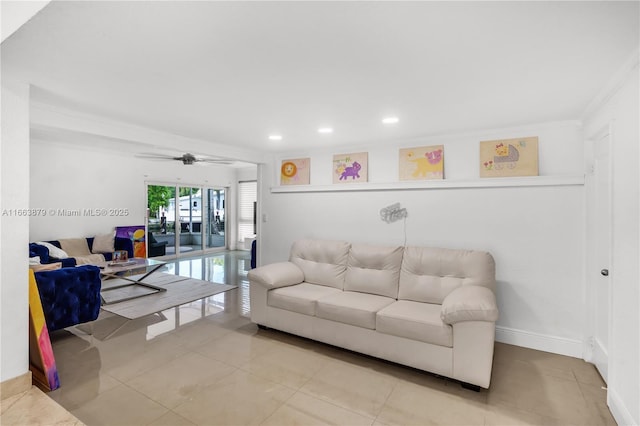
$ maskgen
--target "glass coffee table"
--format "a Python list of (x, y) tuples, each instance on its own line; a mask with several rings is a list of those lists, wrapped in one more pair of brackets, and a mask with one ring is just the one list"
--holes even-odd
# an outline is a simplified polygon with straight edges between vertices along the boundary
[[(103, 305), (115, 303), (161, 292), (167, 291), (166, 288), (156, 286), (142, 281), (166, 264), (166, 262), (152, 259), (142, 258), (132, 258), (124, 262), (110, 262), (100, 265), (102, 282), (101, 295)], [(138, 270), (145, 270), (146, 272), (140, 276), (126, 276), (122, 274)], [(114, 281), (111, 285), (109, 281)]]

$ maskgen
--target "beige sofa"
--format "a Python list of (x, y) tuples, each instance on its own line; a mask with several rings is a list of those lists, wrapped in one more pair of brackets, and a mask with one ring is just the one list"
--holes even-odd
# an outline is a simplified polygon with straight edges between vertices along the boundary
[(495, 325), (498, 315), (495, 297), (495, 265), (492, 256), (487, 252), (419, 247), (391, 247), (322, 240), (301, 240), (293, 243), (289, 261), (262, 266), (249, 272), (252, 322), (264, 327), (273, 328), (459, 380), (466, 386), (476, 390), (489, 387), (493, 360)]

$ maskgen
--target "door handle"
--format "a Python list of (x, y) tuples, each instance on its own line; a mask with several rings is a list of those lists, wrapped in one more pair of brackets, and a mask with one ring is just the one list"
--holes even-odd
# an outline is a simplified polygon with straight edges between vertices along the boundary
[(608, 276), (609, 274), (609, 270), (607, 269), (602, 269), (600, 272), (602, 276)]

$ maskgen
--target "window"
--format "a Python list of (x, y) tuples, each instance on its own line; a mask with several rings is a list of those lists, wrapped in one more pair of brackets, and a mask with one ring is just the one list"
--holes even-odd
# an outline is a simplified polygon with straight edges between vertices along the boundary
[(253, 238), (256, 233), (256, 214), (257, 192), (257, 181), (247, 181), (245, 182), (239, 182), (239, 190), (238, 196), (239, 200), (238, 229), (238, 242), (244, 244), (245, 238)]

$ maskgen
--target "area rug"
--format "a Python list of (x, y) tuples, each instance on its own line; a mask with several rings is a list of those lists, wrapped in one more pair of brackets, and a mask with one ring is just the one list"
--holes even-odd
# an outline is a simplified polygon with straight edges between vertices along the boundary
[[(237, 288), (237, 286), (216, 283), (157, 272), (148, 277), (144, 281), (159, 287), (167, 288), (167, 292), (159, 292), (151, 294), (146, 294), (137, 298), (102, 306), (102, 309), (120, 316), (133, 320), (206, 297), (225, 292)], [(134, 292), (139, 291), (146, 292), (145, 287), (132, 286), (122, 289)], [(123, 282), (119, 279), (105, 281), (103, 287), (116, 285)], [(115, 292), (120, 290), (112, 290), (107, 293)], [(136, 275), (129, 278), (135, 279)]]

